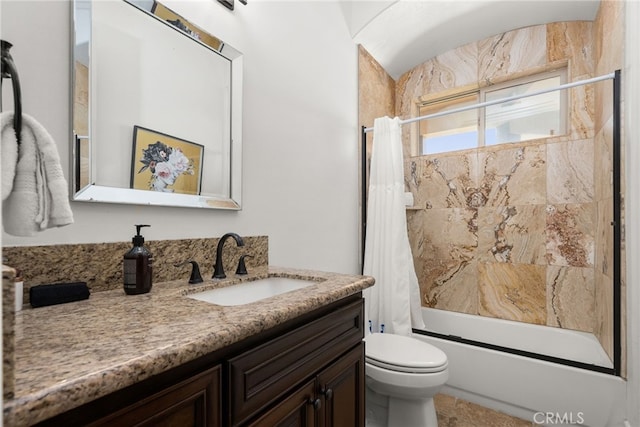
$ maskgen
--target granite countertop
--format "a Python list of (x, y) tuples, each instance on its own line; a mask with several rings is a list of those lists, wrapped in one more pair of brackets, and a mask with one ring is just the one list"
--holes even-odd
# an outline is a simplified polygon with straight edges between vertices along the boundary
[[(127, 296), (122, 290), (96, 292), (87, 300), (38, 308), (26, 308), (16, 314), (15, 335), (15, 398), (4, 401), (4, 423), (12, 426), (31, 425), (227, 346), (320, 307), (363, 290), (375, 283), (371, 277), (270, 267), (265, 267), (240, 278), (231, 276), (223, 281), (206, 280), (200, 285), (187, 285), (187, 279), (154, 284), (149, 294)], [(269, 275), (291, 277), (319, 281), (312, 286), (246, 305), (224, 307), (188, 298), (185, 294), (262, 277)]]

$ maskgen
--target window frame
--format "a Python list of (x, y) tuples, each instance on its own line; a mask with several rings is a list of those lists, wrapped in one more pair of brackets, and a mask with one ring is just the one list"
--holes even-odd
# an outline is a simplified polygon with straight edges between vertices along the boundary
[[(435, 107), (440, 104), (447, 105), (458, 101), (462, 102), (475, 94), (479, 104), (486, 102), (486, 95), (492, 92), (552, 78), (560, 77), (560, 86), (567, 83), (568, 70), (566, 66), (540, 72), (490, 85), (469, 90), (468, 87), (454, 92), (449, 91), (446, 95), (439, 97), (429, 97), (430, 99), (417, 102), (417, 110), (418, 116), (428, 115), (420, 113), (423, 108)], [(569, 125), (569, 97), (568, 90), (564, 89), (558, 91), (560, 95), (559, 117), (560, 129), (558, 135), (547, 136), (547, 138), (565, 136), (570, 132)], [(486, 129), (486, 107), (475, 108), (477, 121), (477, 143), (475, 148), (486, 147), (485, 141)], [(424, 148), (424, 139), (421, 130), (422, 125), (418, 123), (417, 132), (419, 155), (426, 155)], [(492, 146), (532, 141), (534, 139), (523, 141), (501, 142)], [(442, 153), (449, 153), (457, 150), (439, 152)]]

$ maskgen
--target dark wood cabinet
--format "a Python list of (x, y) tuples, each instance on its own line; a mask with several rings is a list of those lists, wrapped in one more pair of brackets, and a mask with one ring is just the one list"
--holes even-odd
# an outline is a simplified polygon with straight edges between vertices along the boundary
[(102, 426), (124, 426), (185, 427), (189, 426), (198, 427), (221, 427), (220, 393), (221, 383), (221, 368), (219, 365), (215, 367), (150, 396), (88, 425), (93, 427)]
[(364, 344), (361, 343), (323, 370), (315, 377), (307, 382), (294, 392), (286, 396), (273, 407), (253, 421), (246, 425), (250, 427), (310, 427), (314, 426), (341, 427), (351, 427), (364, 426), (365, 418), (363, 377), (364, 373), (364, 362), (363, 358)]
[[(224, 388), (230, 397), (229, 411), (226, 418), (231, 426), (239, 426), (248, 421), (290, 393), (303, 382), (318, 375), (320, 371), (354, 347), (361, 344), (363, 336), (363, 312), (362, 299), (335, 309), (330, 313), (292, 330), (278, 337), (246, 351), (227, 361), (228, 380)], [(324, 395), (319, 397), (321, 401), (325, 399)], [(353, 427), (358, 424), (352, 424), (348, 427)]]
[(353, 427), (364, 426), (364, 384), (363, 301), (360, 294), (356, 294), (225, 348), (59, 415), (39, 424), (43, 426), (154, 426), (172, 427), (265, 426), (324, 426)]

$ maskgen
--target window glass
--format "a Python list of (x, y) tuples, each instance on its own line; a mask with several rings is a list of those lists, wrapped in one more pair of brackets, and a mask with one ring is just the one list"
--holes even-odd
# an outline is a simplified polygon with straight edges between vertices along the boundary
[(481, 108), (475, 108), (426, 119), (420, 121), (420, 155), (432, 154), (506, 143), (519, 142), (566, 134), (566, 90), (556, 90), (536, 95), (528, 95), (555, 88), (566, 82), (566, 69), (562, 69), (496, 85), (476, 91), (424, 103), (419, 109), (419, 116), (435, 115), (444, 112), (473, 106), (477, 104), (515, 97), (520, 98)]
[[(421, 149), (421, 154), (432, 154), (474, 148), (478, 146), (478, 110), (476, 108), (420, 121)], [(478, 93), (472, 94), (425, 105), (420, 108), (420, 116), (429, 115), (445, 111), (474, 105), (478, 103)]]
[[(564, 91), (553, 91), (543, 94), (530, 96), (486, 107), (485, 112), (485, 145), (491, 145), (512, 142), (518, 142), (564, 134), (564, 125), (561, 114), (563, 102)], [(528, 94), (556, 87), (563, 83), (560, 74), (552, 77), (510, 86), (485, 92), (485, 101), (489, 101)]]

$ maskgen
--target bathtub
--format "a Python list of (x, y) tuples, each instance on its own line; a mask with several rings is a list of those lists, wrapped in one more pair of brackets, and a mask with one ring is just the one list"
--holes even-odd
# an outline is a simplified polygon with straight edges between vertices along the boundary
[[(422, 334), (415, 330), (414, 336), (439, 348), (448, 355), (450, 377), (442, 392), (486, 407), (542, 425), (581, 425), (593, 427), (623, 426), (625, 418), (626, 382), (617, 376), (464, 343)], [(428, 330), (445, 335), (538, 353), (544, 353), (560, 359), (578, 360), (582, 363), (603, 366), (611, 363), (598, 342), (591, 334), (440, 310), (423, 307), (422, 314)]]

